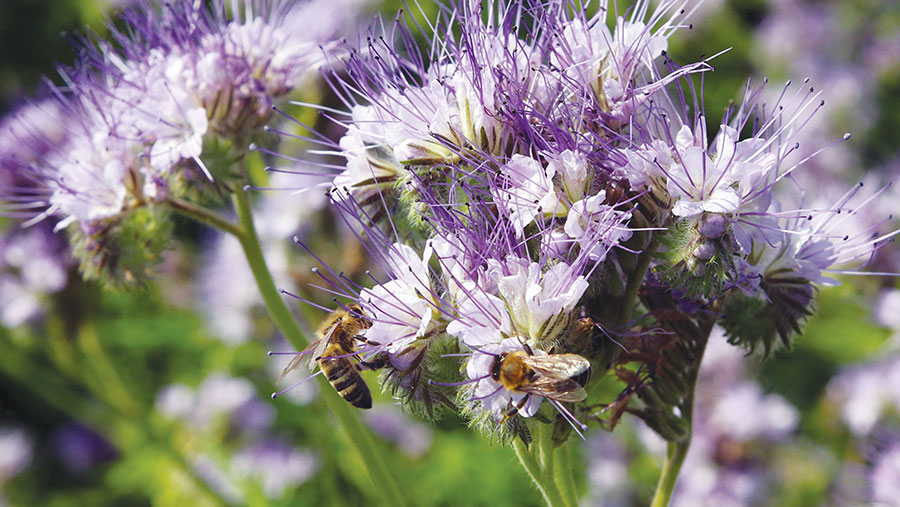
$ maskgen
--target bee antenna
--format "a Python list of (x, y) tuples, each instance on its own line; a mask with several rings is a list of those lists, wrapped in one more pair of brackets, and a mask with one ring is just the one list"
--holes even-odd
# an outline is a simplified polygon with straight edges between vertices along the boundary
[(450, 383), (437, 382), (431, 379), (427, 379), (427, 384), (431, 385), (446, 386), (457, 386), (464, 385), (476, 382), (487, 379), (490, 375), (488, 374), (483, 376), (472, 379), (465, 380), (460, 382)]
[(584, 424), (577, 420), (573, 414), (560, 402), (556, 400), (548, 399), (572, 427), (575, 432), (584, 440), (585, 438), (582, 432), (588, 429), (587, 425)]
[(323, 372), (320, 370), (300, 381), (286, 388), (281, 391), (275, 392), (270, 395), (273, 400), (285, 393), (307, 382)]
[(494, 353), (492, 353), (474, 346), (466, 344), (466, 346), (477, 352), (481, 353), (495, 357), (500, 357), (500, 354)]

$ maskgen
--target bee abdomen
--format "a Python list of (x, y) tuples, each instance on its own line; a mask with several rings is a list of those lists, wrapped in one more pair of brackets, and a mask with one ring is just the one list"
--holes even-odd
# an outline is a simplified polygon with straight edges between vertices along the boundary
[(323, 359), (321, 363), (325, 367), (326, 373), (326, 377), (339, 395), (352, 405), (358, 408), (369, 409), (372, 405), (372, 398), (368, 387), (364, 380), (351, 361), (342, 358), (340, 359)]
[[(368, 409), (372, 407), (372, 399), (371, 394), (367, 385), (359, 374), (355, 372), (355, 378), (345, 390), (339, 390), (339, 394), (348, 402), (355, 407), (363, 409)], [(337, 390), (337, 385), (334, 386)]]
[(321, 365), (325, 367), (326, 373), (326, 377), (332, 384), (352, 371), (352, 364), (347, 360), (329, 360), (323, 359)]

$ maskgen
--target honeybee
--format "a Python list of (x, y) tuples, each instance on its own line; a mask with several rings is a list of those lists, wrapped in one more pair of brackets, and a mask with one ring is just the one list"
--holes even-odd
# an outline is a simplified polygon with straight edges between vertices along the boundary
[(350, 304), (343, 308), (333, 311), (320, 325), (317, 332), (318, 339), (294, 357), (284, 369), (278, 381), (300, 365), (305, 356), (311, 354), (309, 365), (310, 370), (315, 369), (316, 364), (342, 398), (355, 407), (369, 409), (372, 405), (371, 393), (360, 373), (360, 367), (351, 360), (356, 354), (356, 341), (366, 341), (358, 334), (372, 326), (372, 322), (367, 318), (358, 304)]
[(504, 352), (496, 357), (491, 368), (491, 378), (509, 391), (528, 394), (505, 413), (504, 420), (516, 414), (528, 401), (531, 395), (536, 395), (558, 402), (581, 402), (587, 397), (583, 387), (589, 378), (590, 370), (590, 362), (580, 355), (567, 353), (563, 354), (534, 355), (530, 347), (526, 344), (524, 350)]

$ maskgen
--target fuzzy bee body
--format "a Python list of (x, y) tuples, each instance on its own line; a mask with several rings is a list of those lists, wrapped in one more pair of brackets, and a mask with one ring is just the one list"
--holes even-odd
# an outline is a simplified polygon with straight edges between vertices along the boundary
[(329, 314), (319, 327), (317, 334), (319, 338), (296, 356), (284, 369), (281, 378), (299, 366), (306, 355), (311, 354), (308, 367), (312, 370), (317, 366), (340, 396), (353, 406), (364, 409), (372, 408), (371, 392), (360, 373), (360, 367), (351, 360), (357, 352), (356, 341), (363, 339), (358, 335), (373, 324), (366, 318), (360, 306), (356, 304), (350, 304)]
[(341, 397), (355, 407), (365, 409), (372, 408), (372, 397), (369, 389), (361, 375), (359, 367), (351, 361), (349, 357), (335, 357), (354, 353), (355, 349), (351, 340), (351, 347), (346, 347), (342, 343), (331, 343), (327, 344), (318, 364), (325, 376)]
[(494, 361), (491, 371), (491, 378), (509, 391), (526, 394), (519, 403), (512, 405), (505, 415), (505, 419), (514, 415), (525, 405), (531, 394), (559, 402), (581, 402), (587, 397), (583, 385), (590, 368), (590, 361), (576, 354), (562, 354), (534, 355), (528, 347), (524, 350), (508, 352), (499, 355)]

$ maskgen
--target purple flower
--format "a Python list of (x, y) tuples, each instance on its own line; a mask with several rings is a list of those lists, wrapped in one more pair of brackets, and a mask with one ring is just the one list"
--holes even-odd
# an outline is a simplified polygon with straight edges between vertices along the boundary
[[(604, 1), (592, 18), (579, 17), (559, 20), (554, 28), (558, 36), (553, 42), (550, 63), (562, 70), (561, 80), (570, 92), (580, 95), (589, 90), (598, 107), (609, 119), (619, 123), (625, 122), (658, 90), (681, 75), (704, 68), (703, 64), (695, 64), (681, 69), (662, 78), (654, 62), (668, 50), (668, 38), (681, 24), (679, 19), (684, 13), (686, 2), (662, 1), (651, 13), (649, 2), (639, 1), (629, 9), (630, 18), (619, 15)], [(608, 26), (610, 16), (616, 16), (612, 33)]]
[[(41, 188), (31, 203), (35, 214), (59, 216), (62, 228), (76, 221), (87, 234), (95, 234), (105, 223), (146, 204), (165, 199), (170, 192), (182, 193), (186, 185), (198, 184), (198, 175), (214, 178), (203, 160), (205, 141), (214, 135), (246, 143), (267, 121), (274, 101), (303, 84), (310, 72), (325, 64), (327, 48), (358, 12), (351, 1), (345, 6), (319, 0), (302, 3), (254, 0), (231, 2), (217, 1), (211, 3), (181, 2), (161, 7), (145, 1), (119, 15), (123, 27), (110, 27), (115, 43), (86, 37), (81, 41), (81, 60), (72, 68), (59, 70), (66, 86), (54, 89), (59, 103), (41, 109), (66, 117), (64, 138), (53, 143), (51, 131), (42, 135), (40, 142), (53, 148), (40, 151), (27, 173)], [(42, 127), (36, 125), (18, 129), (20, 138)], [(308, 16), (323, 20), (313, 29), (308, 29)]]
[(588, 485), (588, 501), (583, 505), (610, 506), (620, 506), (633, 505), (629, 501), (632, 494), (628, 478), (628, 456), (624, 445), (612, 436), (605, 433), (595, 433), (590, 435), (587, 442), (588, 456), (588, 462), (586, 466)]
[(289, 489), (295, 488), (308, 480), (315, 472), (317, 468), (317, 459), (313, 453), (294, 448), (278, 440), (270, 439), (249, 445), (239, 450), (232, 459), (230, 469), (234, 475), (245, 480), (249, 479), (261, 483), (263, 492), (268, 499), (275, 500), (282, 498)]
[(87, 428), (76, 423), (68, 423), (55, 432), (53, 439), (53, 446), (56, 454), (70, 472), (83, 473), (88, 471), (95, 466), (118, 457), (118, 451), (106, 440), (102, 436)]
[(439, 312), (439, 304), (430, 285), (430, 275), (426, 264), (431, 257), (431, 249), (427, 246), (421, 258), (409, 245), (395, 244), (390, 247), (387, 257), (391, 271), (397, 277), (371, 289), (363, 289), (360, 295), (360, 300), (369, 315), (374, 318), (373, 325), (366, 332), (367, 340), (393, 354), (399, 353), (419, 339), (423, 339), (430, 335), (434, 327), (433, 320)]
[(879, 454), (873, 467), (870, 474), (871, 496), (871, 500), (877, 504), (890, 505), (897, 502), (900, 497), (900, 481), (897, 480), (900, 475), (900, 444), (894, 442), (892, 445)]
[[(338, 142), (314, 135), (324, 151), (347, 160), (331, 182), (331, 202), (374, 258), (370, 285), (325, 268), (330, 293), (359, 303), (374, 325), (365, 332), (360, 359), (385, 368), (382, 378), (398, 397), (423, 401), (427, 411), (454, 391), (476, 423), (506, 420), (520, 401), (517, 417), (533, 417), (541, 401), (491, 378), (500, 353), (533, 349), (534, 354), (585, 353), (622, 376), (649, 377), (636, 391), (648, 408), (633, 410), (670, 439), (683, 437), (685, 406), (661, 400), (692, 399), (676, 382), (692, 367), (714, 316), (726, 328), (729, 342), (770, 347), (778, 335), (785, 344), (811, 311), (815, 284), (826, 284), (847, 265), (862, 265), (896, 233), (875, 234), (887, 219), (867, 220), (864, 213), (876, 199), (856, 189), (825, 202), (778, 189), (797, 185), (795, 174), (823, 143), (802, 159), (796, 158), (799, 136), (822, 106), (821, 93), (806, 84), (785, 86), (771, 102), (763, 88), (747, 87), (742, 104), (729, 109), (712, 137), (693, 75), (712, 69), (706, 61), (681, 66), (664, 55), (669, 37), (682, 23), (686, 2), (638, 2), (622, 16), (605, 1), (594, 16), (567, 2), (532, 3), (497, 1), (458, 4), (431, 23), (422, 48), (401, 16), (374, 29), (363, 49), (347, 51), (346, 72), (329, 72), (329, 85), (348, 110), (319, 109), (345, 132)], [(764, 394), (754, 384), (739, 384), (720, 405), (708, 402), (706, 460), (718, 446), (784, 438), (796, 426), (797, 412), (779, 397)], [(610, 365), (605, 337), (624, 338), (629, 352)], [(750, 499), (753, 475), (734, 474), (734, 498)], [(658, 330), (670, 331), (673, 357), (659, 360)], [(626, 295), (638, 294), (643, 315), (637, 316)], [(647, 370), (616, 368), (646, 358)], [(668, 319), (672, 313), (694, 325), (684, 327)], [(671, 369), (671, 385), (666, 385), (660, 363)]]
[(393, 442), (407, 455), (414, 458), (423, 455), (430, 448), (433, 438), (432, 430), (425, 425), (409, 418), (397, 409), (392, 407), (378, 406), (365, 413), (366, 421), (371, 429), (382, 438)]
[(7, 232), (5, 237), (0, 238), (0, 257), (4, 262), (5, 269), (0, 273), (0, 323), (7, 327), (15, 327), (41, 315), (43, 310), (42, 297), (57, 292), (66, 286), (68, 259), (64, 256), (62, 242), (50, 232), (46, 226), (37, 225), (26, 229), (15, 229)]
[(840, 407), (841, 418), (854, 435), (861, 436), (870, 434), (885, 412), (892, 410), (900, 411), (900, 357), (889, 357), (882, 360), (851, 366), (842, 371), (829, 382), (827, 392), (830, 399)]
[(32, 457), (33, 445), (31, 440), (22, 429), (7, 428), (0, 429), (0, 485), (23, 471), (29, 464)]
[(254, 432), (266, 430), (274, 421), (274, 409), (266, 402), (258, 399), (254, 386), (247, 379), (235, 378), (221, 374), (213, 374), (208, 377), (195, 389), (183, 384), (171, 384), (158, 393), (156, 402), (157, 410), (170, 418), (184, 421), (199, 429), (207, 429), (218, 424), (229, 423), (246, 432)]

